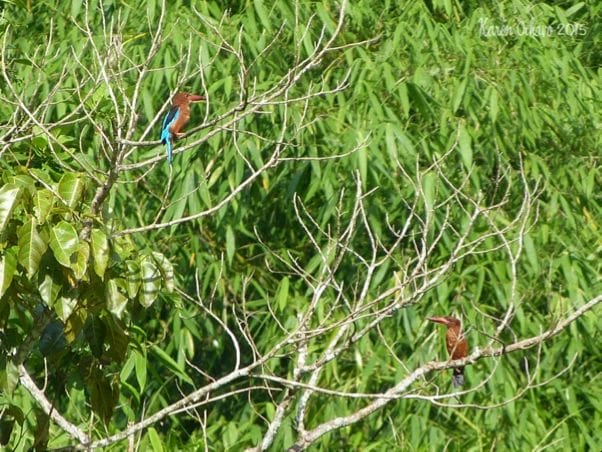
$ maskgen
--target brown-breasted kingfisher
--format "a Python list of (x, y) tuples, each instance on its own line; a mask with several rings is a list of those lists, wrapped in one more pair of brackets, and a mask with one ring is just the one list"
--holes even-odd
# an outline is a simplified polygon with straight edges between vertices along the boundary
[(166, 115), (162, 123), (161, 136), (161, 143), (165, 144), (167, 148), (167, 158), (170, 165), (172, 164), (172, 149), (173, 141), (183, 135), (182, 130), (189, 121), (190, 117), (190, 104), (193, 103), (203, 101), (206, 99), (204, 96), (196, 95), (184, 92), (179, 92), (174, 95), (172, 99), (172, 107)]

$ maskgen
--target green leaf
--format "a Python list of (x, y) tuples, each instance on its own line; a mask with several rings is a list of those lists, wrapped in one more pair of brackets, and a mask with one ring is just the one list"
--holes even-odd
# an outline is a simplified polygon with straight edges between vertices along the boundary
[(69, 317), (73, 312), (77, 304), (78, 300), (76, 296), (69, 294), (71, 295), (66, 296), (62, 296), (55, 302), (53, 307), (58, 317), (65, 323)]
[(282, 312), (288, 304), (289, 290), (289, 278), (285, 276), (281, 281), (280, 286), (277, 297), (277, 300), (279, 308)]
[(472, 165), (472, 155), (471, 138), (469, 134), (462, 122), (459, 127), (459, 148), (462, 159), (464, 164), (467, 169), (470, 169)]
[(120, 375), (120, 380), (122, 383), (126, 381), (129, 377), (135, 365), (135, 360), (136, 358), (134, 354), (131, 354), (125, 363), (121, 368)]
[(118, 399), (119, 391), (112, 386), (107, 376), (106, 376), (98, 369), (93, 369), (88, 374), (86, 381), (86, 385), (90, 394), (90, 403), (93, 410), (103, 421), (105, 424), (109, 422), (112, 416)]
[(150, 349), (162, 363), (176, 375), (183, 380), (190, 384), (193, 384), (193, 382), (183, 369), (179, 366), (177, 362), (170, 357), (167, 353), (157, 346), (153, 345)]
[(170, 293), (174, 290), (175, 286), (174, 281), (174, 270), (173, 266), (169, 260), (162, 253), (156, 252), (152, 252), (152, 255), (156, 263), (159, 267), (163, 280), (164, 284), (166, 288)]
[(160, 272), (154, 260), (151, 256), (143, 256), (140, 262), (140, 272), (142, 285), (141, 286), (141, 290), (139, 294), (139, 300), (142, 305), (147, 308), (151, 306), (158, 296), (161, 284), (161, 277)]
[(135, 362), (135, 368), (136, 378), (139, 384), (140, 392), (143, 392), (146, 385), (147, 369), (147, 361), (145, 356), (138, 352), (134, 352)]
[(226, 231), (226, 253), (227, 259), (229, 264), (231, 264), (235, 251), (236, 247), (235, 242), (235, 237), (231, 226), (229, 225), (228, 224)]
[(116, 317), (120, 318), (127, 304), (128, 298), (120, 291), (120, 287), (125, 286), (125, 282), (121, 279), (109, 279), (106, 284), (106, 292), (107, 306), (110, 312), (113, 313)]
[(37, 230), (37, 221), (32, 215), (19, 229), (18, 234), (19, 238), (18, 242), (19, 246), (19, 253), (18, 258), (19, 262), (27, 272), (27, 277), (30, 279), (34, 275), (38, 268), (42, 257), (46, 251), (48, 246), (47, 242)]
[(498, 104), (498, 95), (497, 91), (494, 87), (491, 91), (490, 100), (489, 111), (489, 115), (491, 119), (492, 123), (496, 121), (499, 109)]
[(5, 184), (0, 190), (0, 233), (3, 232), (17, 203), (18, 198), (20, 193), (20, 188), (12, 184)]
[(76, 279), (81, 280), (87, 280), (86, 272), (88, 267), (88, 263), (90, 252), (89, 244), (83, 241), (79, 243), (75, 261), (72, 266)]
[(132, 260), (127, 260), (126, 263), (127, 270), (126, 281), (126, 286), (128, 297), (133, 300), (137, 294), (141, 284), (140, 269), (139, 262)]
[(57, 261), (64, 266), (70, 268), (72, 264), (71, 257), (78, 249), (79, 239), (75, 228), (70, 224), (65, 221), (61, 221), (51, 229), (50, 238), (50, 246)]
[(19, 375), (18, 370), (12, 360), (7, 360), (4, 368), (0, 370), (0, 388), (1, 392), (5, 392), (10, 395), (12, 395), (18, 383), (19, 379)]
[(422, 180), (422, 188), (424, 195), (424, 200), (427, 211), (431, 211), (433, 209), (435, 200), (435, 191), (434, 187), (435, 177), (433, 173), (429, 173), (425, 174)]
[(91, 232), (91, 241), (93, 261), (93, 267), (96, 274), (103, 280), (109, 261), (110, 254), (109, 243), (106, 235), (101, 229), (93, 229)]
[(163, 449), (160, 437), (156, 430), (152, 427), (151, 426), (148, 430), (148, 435), (151, 446), (154, 452), (163, 452), (164, 449)]
[(100, 359), (104, 351), (104, 344), (107, 332), (106, 324), (98, 317), (92, 317), (86, 324), (84, 332), (85, 337), (90, 347), (93, 356)]
[(46, 189), (40, 189), (42, 190), (37, 190), (33, 198), (34, 208), (34, 213), (40, 225), (44, 223), (54, 204), (55, 196), (50, 190)]
[(17, 264), (17, 247), (12, 247), (7, 250), (4, 253), (0, 258), (0, 300), (4, 294), (9, 287), (13, 279), (16, 270)]
[(83, 179), (80, 175), (72, 173), (65, 173), (61, 178), (58, 185), (58, 192), (62, 200), (66, 202), (67, 206), (72, 209), (76, 207), (81, 197), (84, 187), (84, 183)]
[(455, 115), (463, 99), (467, 84), (468, 78), (463, 78), (455, 90), (453, 97), (452, 104), (452, 111)]
[(42, 280), (38, 284), (38, 290), (43, 301), (48, 307), (52, 307), (60, 292), (62, 287), (60, 283), (55, 279), (53, 275), (49, 273), (44, 273)]

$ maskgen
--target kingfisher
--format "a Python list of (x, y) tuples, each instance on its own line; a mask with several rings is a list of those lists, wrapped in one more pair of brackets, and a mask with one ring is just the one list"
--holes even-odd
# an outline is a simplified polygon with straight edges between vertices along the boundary
[[(462, 326), (461, 322), (458, 318), (451, 316), (445, 317), (428, 317), (427, 319), (433, 322), (442, 324), (447, 326), (446, 339), (447, 350), (450, 357), (453, 360), (465, 358), (468, 354), (469, 349), (467, 341), (462, 332)], [(453, 369), (452, 385), (456, 387), (464, 385), (464, 367), (458, 367)]]
[(173, 140), (179, 138), (184, 134), (181, 131), (189, 121), (190, 117), (190, 103), (200, 102), (206, 99), (204, 96), (192, 94), (184, 92), (179, 92), (174, 95), (172, 99), (172, 107), (166, 115), (162, 123), (161, 136), (161, 143), (165, 144), (167, 148), (167, 158), (170, 165), (172, 164), (172, 148)]

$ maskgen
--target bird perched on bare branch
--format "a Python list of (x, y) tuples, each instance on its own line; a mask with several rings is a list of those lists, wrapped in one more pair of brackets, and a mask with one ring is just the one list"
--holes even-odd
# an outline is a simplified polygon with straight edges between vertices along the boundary
[(172, 100), (172, 107), (166, 115), (162, 123), (161, 138), (161, 142), (167, 146), (167, 156), (170, 166), (172, 162), (172, 150), (173, 140), (178, 138), (182, 135), (181, 131), (189, 121), (190, 117), (190, 103), (203, 101), (206, 97), (183, 92), (176, 93)]
[[(442, 324), (447, 326), (446, 339), (447, 350), (452, 360), (461, 359), (468, 356), (469, 349), (468, 344), (462, 332), (462, 326), (461, 322), (458, 318), (451, 316), (447, 316), (445, 317), (427, 317), (430, 321)], [(462, 386), (464, 383), (464, 367), (453, 368), (453, 377), (452, 382), (453, 386)]]

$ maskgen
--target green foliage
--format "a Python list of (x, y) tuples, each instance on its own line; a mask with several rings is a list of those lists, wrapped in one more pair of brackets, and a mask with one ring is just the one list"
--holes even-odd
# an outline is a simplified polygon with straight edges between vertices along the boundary
[[(240, 366), (246, 366), (284, 340), (313, 300), (321, 280), (336, 263), (338, 288), (324, 288), (308, 325), (324, 333), (306, 342), (308, 363), (322, 356), (360, 294), (369, 302), (344, 337), (350, 345), (324, 367), (317, 384), (336, 391), (379, 393), (398, 383), (415, 367), (444, 355), (438, 332), (424, 324), (425, 316), (452, 312), (463, 315), (471, 345), (485, 346), (511, 304), (512, 324), (499, 335), (502, 343), (536, 335), (601, 292), (602, 209), (600, 77), (600, 2), (427, 2), (360, 1), (350, 4), (335, 49), (306, 71), (288, 72), (334, 33), (338, 13), (334, 2), (241, 2), (170, 2), (160, 30), (165, 39), (154, 51), (152, 40), (161, 16), (161, 2), (9, 2), (0, 16), (4, 79), (0, 94), (0, 445), (26, 449), (50, 431), (49, 448), (73, 444), (63, 430), (36, 417), (35, 401), (18, 382), (21, 359), (58, 411), (97, 439), (121, 431)], [(449, 372), (431, 373), (408, 394), (349, 427), (328, 433), (314, 443), (315, 450), (443, 449), (544, 448), (600, 449), (602, 418), (599, 345), (602, 321), (592, 312), (539, 348), (466, 367), (468, 387), (484, 386), (458, 398), (466, 407), (441, 406), (419, 398), (448, 390)], [(141, 450), (182, 450), (192, 447), (238, 450), (259, 444), (284, 395), (281, 386), (251, 378), (235, 380), (209, 395), (211, 403), (165, 419), (140, 433)], [(457, 261), (435, 286), (421, 293), (418, 286), (399, 288), (415, 261), (419, 239), (435, 243), (423, 267), (434, 270), (457, 252), (454, 246), (465, 233), (470, 240), (510, 226), (524, 208), (524, 187), (532, 187), (532, 211), (506, 244), (492, 236)], [(191, 136), (178, 143), (173, 166), (145, 163), (165, 152), (156, 142), (165, 100), (175, 88), (208, 95), (208, 105), (192, 107)], [(306, 429), (358, 411), (371, 400), (318, 394), (307, 404)], [(260, 373), (292, 379), (299, 343), (293, 343), (262, 364)], [(296, 440), (296, 397), (275, 436), (272, 450), (285, 450)], [(134, 107), (137, 117), (118, 128), (118, 117), (131, 100), (143, 64), (148, 64)], [(372, 328), (370, 316), (398, 296), (409, 301)], [(472, 204), (460, 202), (464, 195), (479, 200), (479, 207), (496, 207), (489, 217), (468, 224)], [(229, 199), (231, 192), (269, 160), (277, 145), (281, 158)], [(359, 188), (367, 194), (357, 227), (347, 234)], [(260, 96), (298, 74), (300, 79), (284, 97)], [(553, 27), (544, 37), (515, 32), (526, 25)], [(21, 102), (46, 123), (19, 128), (28, 119)], [(488, 34), (488, 26), (508, 26), (514, 33)], [(372, 260), (384, 263), (373, 274), (366, 263)], [(134, 228), (151, 224), (164, 224), (138, 233)], [(210, 123), (223, 115), (236, 121)], [(199, 137), (206, 139), (198, 146), (185, 147)], [(88, 406), (101, 422), (90, 422)], [(129, 139), (144, 143), (127, 149)], [(50, 98), (42, 113), (35, 108)], [(91, 38), (80, 25), (90, 24)], [(407, 237), (397, 239), (407, 223)]]
[[(86, 199), (90, 192), (85, 190), (86, 180), (81, 174), (66, 173), (55, 183), (47, 172), (21, 170), (15, 175), (4, 172), (0, 194), (3, 224), (0, 246), (3, 250), (0, 263), (1, 329), (11, 341), (2, 341), (2, 354), (9, 357), (11, 347), (18, 346), (19, 353), (32, 354), (28, 361), (33, 369), (43, 365), (42, 359), (62, 367), (55, 372), (86, 383), (91, 408), (107, 423), (111, 417), (119, 396), (119, 381), (112, 378), (111, 366), (120, 365), (124, 359), (129, 340), (123, 321), (126, 303), (138, 302), (148, 309), (155, 301), (162, 286), (173, 288), (173, 268), (160, 252), (134, 254), (129, 239), (109, 239), (106, 232), (94, 225), (95, 221), (88, 220)], [(0, 380), (0, 387), (9, 401), (15, 394), (16, 375), (11, 360), (5, 360), (1, 368), (6, 377)], [(128, 292), (123, 274), (135, 265), (143, 270), (128, 274), (129, 285), (142, 286), (142, 290)], [(40, 327), (38, 344), (27, 340)], [(42, 319), (54, 316), (61, 321), (44, 324)], [(88, 233), (91, 237), (90, 243), (84, 238)], [(33, 345), (36, 349), (28, 350)]]

